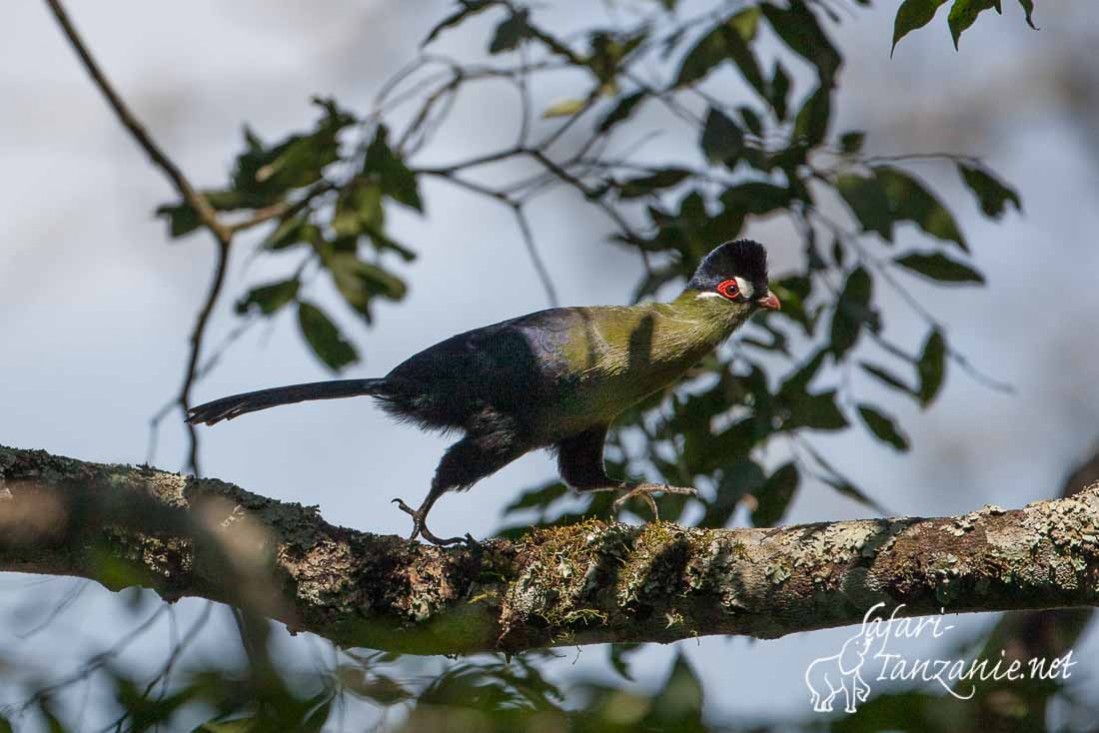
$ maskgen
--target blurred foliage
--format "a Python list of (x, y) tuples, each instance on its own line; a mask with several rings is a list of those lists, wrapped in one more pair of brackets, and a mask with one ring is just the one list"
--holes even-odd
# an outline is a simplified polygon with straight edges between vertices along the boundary
[[(571, 692), (569, 705), (563, 692), (541, 674), (536, 663), (524, 657), (508, 659), (495, 655), (449, 664), (440, 674), (427, 676), (403, 674), (394, 654), (350, 654), (334, 671), (313, 673), (293, 686), (277, 674), (245, 676), (219, 668), (189, 671), (184, 682), (167, 691), (140, 684), (119, 670), (111, 670), (108, 679), (118, 716), (104, 730), (150, 731), (160, 727), (197, 733), (273, 733), (333, 729), (346, 711), (358, 717), (342, 721), (346, 730), (373, 729), (381, 719), (388, 719), (387, 729), (398, 731), (446, 730), (454, 733), (496, 731), (592, 731), (674, 730), (686, 732), (716, 730), (703, 722), (703, 693), (701, 681), (686, 658), (678, 655), (663, 682), (651, 693), (629, 692), (596, 680), (582, 682)], [(58, 711), (51, 699), (45, 696), (10, 718), (19, 726), (37, 717), (51, 731), (83, 730), (82, 722)], [(362, 704), (383, 712), (370, 724), (364, 722)], [(0, 731), (9, 723), (0, 716)]]
[[(216, 666), (178, 671), (179, 681), (170, 687), (140, 682), (119, 669), (109, 668), (105, 681), (112, 702), (111, 723), (94, 729), (128, 731), (178, 730), (196, 733), (267, 733), (333, 730), (451, 731), (455, 733), (526, 731), (533, 733), (625, 731), (714, 731), (872, 733), (885, 730), (919, 733), (980, 733), (987, 730), (1028, 732), (1043, 730), (1048, 704), (1057, 696), (1068, 696), (1074, 707), (1060, 710), (1058, 730), (1089, 730), (1097, 711), (1094, 702), (1053, 681), (991, 682), (980, 685), (972, 699), (957, 699), (934, 685), (888, 687), (860, 705), (856, 713), (821, 713), (775, 710), (768, 720), (716, 722), (706, 716), (704, 684), (684, 654), (677, 654), (660, 682), (647, 692), (625, 681), (581, 677), (564, 690), (541, 674), (545, 653), (506, 658), (492, 654), (451, 662), (436, 673), (414, 673), (394, 654), (349, 650), (334, 669), (291, 675), (274, 672), (246, 674)], [(21, 729), (35, 720), (52, 733), (87, 729), (86, 721), (63, 712), (48, 695), (15, 712), (0, 711), (0, 732)], [(619, 662), (618, 671), (628, 676), (628, 662)], [(967, 697), (966, 686), (957, 693)]]

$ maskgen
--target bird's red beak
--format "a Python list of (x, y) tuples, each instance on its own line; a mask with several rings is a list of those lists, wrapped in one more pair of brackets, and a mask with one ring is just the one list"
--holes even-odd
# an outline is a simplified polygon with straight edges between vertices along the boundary
[(764, 308), (774, 310), (781, 310), (781, 303), (775, 294), (770, 291), (768, 291), (766, 295), (756, 301), (758, 305)]

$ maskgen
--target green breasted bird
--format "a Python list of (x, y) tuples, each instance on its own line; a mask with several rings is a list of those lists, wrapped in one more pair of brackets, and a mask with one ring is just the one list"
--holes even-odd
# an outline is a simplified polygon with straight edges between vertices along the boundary
[(672, 301), (622, 306), (553, 308), (453, 336), (407, 359), (383, 378), (343, 380), (289, 386), (230, 396), (191, 409), (188, 422), (211, 424), (249, 412), (303, 401), (367, 395), (380, 400), (385, 411), (427, 429), (461, 430), (465, 435), (447, 450), (438, 467), (426, 498), (416, 511), (394, 499), (415, 520), (411, 539), (419, 535), (442, 545), (461, 538), (439, 539), (424, 524), (432, 505), (445, 491), (466, 489), (531, 450), (544, 447), (556, 451), (562, 479), (576, 491), (614, 490), (624, 492), (622, 500), (638, 494), (651, 503), (651, 492), (694, 493), (693, 489), (654, 484), (630, 484), (607, 477), (602, 456), (607, 430), (617, 416), (647, 396), (673, 383), (760, 308), (779, 309), (780, 303), (768, 287), (765, 249), (756, 241), (740, 240), (720, 245), (706, 256), (681, 294)]

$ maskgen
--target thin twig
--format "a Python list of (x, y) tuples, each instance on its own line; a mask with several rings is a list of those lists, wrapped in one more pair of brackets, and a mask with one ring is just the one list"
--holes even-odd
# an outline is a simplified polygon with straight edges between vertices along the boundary
[(305, 209), (317, 198), (325, 194), (336, 190), (337, 186), (330, 181), (322, 180), (296, 201), (281, 201), (266, 207), (255, 209), (248, 218), (227, 225), (226, 229), (231, 236), (276, 219), (291, 217)]
[[(62, 30), (96, 86), (101, 92), (119, 120), (156, 166), (164, 172), (185, 202), (195, 211), (203, 225), (211, 232), (217, 242), (217, 257), (213, 278), (189, 339), (191, 349), (183, 382), (178, 397), (178, 402), (185, 415), (190, 406), (190, 394), (199, 360), (206, 327), (222, 289), (228, 265), (229, 251), (234, 230), (221, 222), (206, 197), (194, 188), (179, 168), (161, 149), (127, 106), (106, 77), (78, 34), (60, 0), (46, 0)], [(197, 436), (193, 426), (186, 425), (189, 440), (188, 467), (194, 474), (199, 475)]]
[(538, 251), (531, 227), (522, 203), (502, 192), (457, 176), (453, 174), (429, 169), (420, 169), (419, 173), (434, 176), (479, 195), (496, 200), (509, 207), (516, 218), (526, 249), (551, 305), (555, 307), (559, 305), (558, 295), (547, 268)]
[[(214, 275), (190, 336), (189, 341), (191, 347), (184, 378), (179, 395), (179, 404), (185, 416), (190, 409), (191, 405), (191, 390), (195, 381), (206, 327), (223, 287), (228, 266), (229, 252), (229, 242), (222, 243), (219, 239)], [(189, 440), (188, 461), (187, 465), (192, 473), (197, 476), (201, 474), (198, 459), (198, 440), (194, 424), (184, 422)]]
[(546, 293), (550, 303), (554, 308), (560, 305), (557, 293), (548, 270), (537, 248), (527, 215), (521, 204), (512, 202), (511, 207), (523, 238), (526, 249)]
[(151, 159), (153, 163), (164, 171), (183, 198), (196, 212), (204, 225), (212, 231), (219, 240), (229, 240), (229, 232), (218, 220), (216, 213), (204, 196), (193, 187), (176, 164), (171, 161), (129, 109), (106, 77), (84, 44), (59, 0), (45, 0), (50, 8), (70, 43), (97, 87), (104, 96), (120, 121)]

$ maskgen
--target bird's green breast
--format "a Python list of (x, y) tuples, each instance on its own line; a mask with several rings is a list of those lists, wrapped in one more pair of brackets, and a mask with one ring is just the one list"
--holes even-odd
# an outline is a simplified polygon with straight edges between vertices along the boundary
[(555, 433), (584, 429), (594, 424), (607, 424), (621, 412), (678, 379), (703, 356), (727, 338), (747, 316), (747, 309), (723, 299), (701, 298), (693, 291), (688, 291), (671, 303), (649, 303), (626, 307), (596, 307), (576, 309), (576, 317), (571, 319), (561, 353), (567, 375), (559, 401), (546, 427)]

